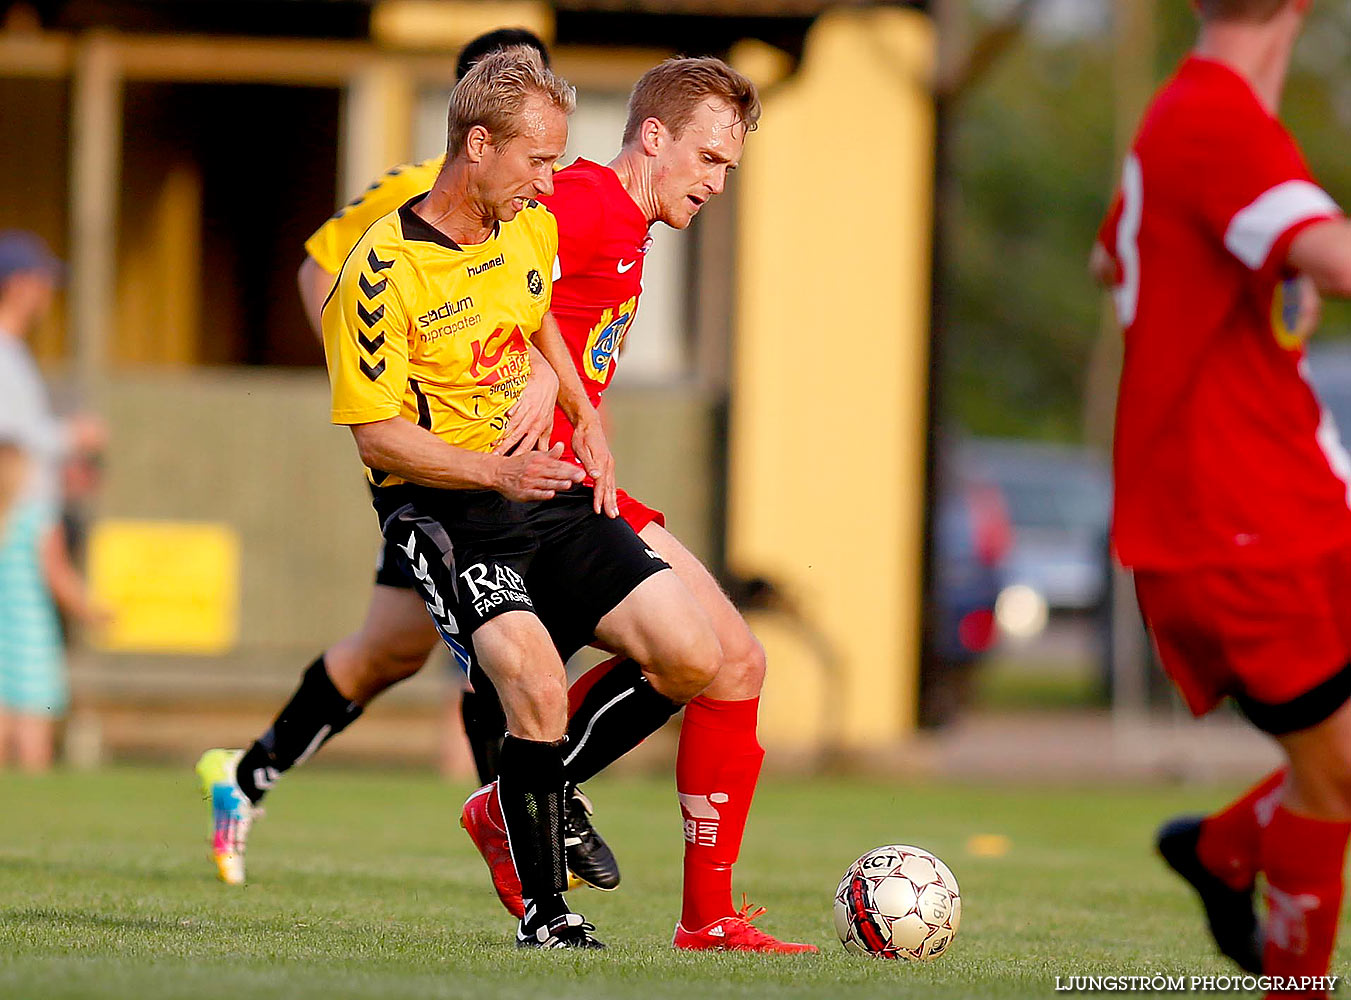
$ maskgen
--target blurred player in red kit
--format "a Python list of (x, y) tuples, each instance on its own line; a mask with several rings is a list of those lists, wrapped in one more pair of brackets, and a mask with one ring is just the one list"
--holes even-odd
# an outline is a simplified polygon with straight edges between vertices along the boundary
[[(1351, 224), (1314, 180), (1295, 142), (1276, 117), (1290, 58), (1312, 0), (1196, 0), (1201, 30), (1196, 47), (1150, 103), (1124, 165), (1121, 184), (1093, 251), (1092, 270), (1111, 290), (1126, 342), (1114, 443), (1115, 504), (1113, 538), (1116, 555), (1135, 575), (1140, 607), (1166, 670), (1194, 714), (1202, 715), (1230, 696), (1253, 724), (1277, 740), (1288, 762), (1235, 802), (1210, 816), (1175, 819), (1160, 830), (1157, 844), (1164, 859), (1198, 891), (1219, 949), (1248, 971), (1281, 977), (1320, 976), (1329, 969), (1343, 891), (1342, 873), (1351, 817), (1351, 458), (1304, 376), (1304, 343), (1317, 321), (1319, 294), (1351, 298)], [(1257, 873), (1266, 880), (1266, 917), (1260, 922), (1253, 906)], [(1283, 977), (1271, 995), (1323, 995)]]

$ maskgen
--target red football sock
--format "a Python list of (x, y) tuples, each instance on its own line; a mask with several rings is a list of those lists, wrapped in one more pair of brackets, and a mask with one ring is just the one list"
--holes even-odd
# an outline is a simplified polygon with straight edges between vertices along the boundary
[(1205, 818), (1202, 823), (1198, 845), (1198, 856), (1205, 867), (1235, 889), (1244, 889), (1253, 885), (1258, 866), (1260, 828), (1266, 825), (1280, 799), (1279, 789), (1283, 787), (1288, 771), (1282, 767), (1269, 775), (1226, 808)]
[(570, 718), (575, 713), (595, 684), (626, 658), (622, 656), (614, 656), (602, 662), (589, 670), (580, 677), (569, 687), (568, 698), (568, 713)]
[(756, 735), (759, 698), (724, 702), (699, 696), (686, 707), (679, 742), (676, 766), (677, 787), (684, 824), (685, 843), (682, 925), (691, 932), (736, 912), (732, 902), (732, 868), (739, 854), (748, 815), (764, 756)]
[[(1342, 873), (1351, 823), (1320, 820), (1279, 807), (1261, 833), (1260, 862), (1267, 881), (1266, 897), (1268, 910), (1265, 922), (1264, 974), (1275, 976), (1321, 976), (1328, 972), (1336, 936), (1343, 889)], [(1273, 992), (1271, 996), (1292, 997), (1296, 996), (1323, 997), (1323, 991), (1307, 993)]]

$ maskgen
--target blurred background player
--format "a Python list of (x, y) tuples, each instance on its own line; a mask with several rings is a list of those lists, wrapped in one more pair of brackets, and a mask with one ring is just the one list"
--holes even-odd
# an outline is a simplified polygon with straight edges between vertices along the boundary
[[(1115, 551), (1134, 570), (1140, 606), (1166, 669), (1194, 713), (1201, 716), (1230, 695), (1253, 724), (1276, 739), (1289, 762), (1235, 802), (1210, 817), (1177, 819), (1160, 830), (1158, 846), (1165, 860), (1198, 891), (1219, 948), (1246, 970), (1280, 976), (1318, 976), (1329, 969), (1343, 890), (1342, 874), (1351, 814), (1351, 460), (1303, 375), (1304, 342), (1317, 320), (1316, 294), (1351, 297), (1351, 225), (1311, 176), (1295, 142), (1276, 118), (1292, 52), (1312, 0), (1197, 0), (1201, 29), (1196, 47), (1148, 108), (1126, 161), (1117, 198), (1101, 230), (1091, 265), (1100, 282), (1111, 286), (1126, 340), (1115, 439)], [(1259, 926), (1252, 901), (1257, 873), (1266, 878), (1266, 918)]]
[(56, 725), (68, 702), (65, 656), (58, 607), (74, 619), (91, 625), (102, 620), (69, 556), (61, 521), (61, 466), (72, 456), (98, 449), (106, 435), (100, 422), (84, 416), (60, 421), (52, 411), (45, 384), (24, 341), (48, 313), (62, 268), (39, 237), (24, 231), (0, 232), (0, 439), (6, 443), (11, 496), (0, 525), (0, 766), (8, 760), (11, 746), (22, 769), (45, 771), (53, 762)]

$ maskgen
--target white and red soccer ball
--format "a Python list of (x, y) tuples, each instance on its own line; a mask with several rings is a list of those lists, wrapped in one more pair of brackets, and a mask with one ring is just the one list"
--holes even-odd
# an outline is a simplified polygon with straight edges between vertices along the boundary
[(879, 958), (921, 961), (936, 958), (946, 950), (959, 930), (961, 902), (957, 881), (948, 867), (932, 854), (914, 846), (893, 845), (876, 848), (854, 862), (841, 880), (834, 902), (835, 928), (846, 950)]

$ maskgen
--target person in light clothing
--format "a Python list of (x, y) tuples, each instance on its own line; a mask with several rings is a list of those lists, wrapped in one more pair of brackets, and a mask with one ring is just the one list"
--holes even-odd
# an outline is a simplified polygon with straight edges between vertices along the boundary
[[(21, 767), (29, 771), (45, 771), (52, 763), (56, 719), (63, 714), (68, 700), (61, 627), (46, 568), (53, 563), (53, 547), (63, 544), (59, 529), (61, 461), (71, 452), (98, 449), (104, 433), (99, 422), (84, 417), (60, 422), (53, 413), (46, 387), (24, 340), (47, 314), (62, 269), (40, 238), (20, 231), (0, 231), (0, 437), (9, 452), (10, 501), (0, 515), (0, 766), (7, 765), (12, 751)], [(61, 605), (74, 618), (87, 622), (99, 618), (80, 579), (62, 576)]]

